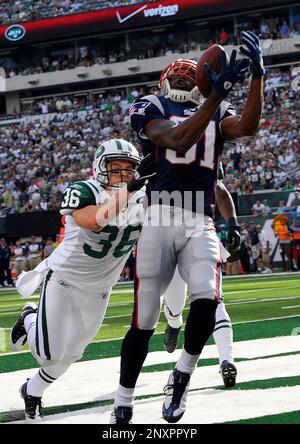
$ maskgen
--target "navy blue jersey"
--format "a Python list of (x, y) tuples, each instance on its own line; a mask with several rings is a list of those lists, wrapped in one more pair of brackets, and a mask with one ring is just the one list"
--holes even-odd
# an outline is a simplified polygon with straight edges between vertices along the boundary
[(219, 166), (219, 160), (223, 149), (224, 141), (219, 125), (223, 118), (236, 114), (232, 106), (228, 102), (223, 102), (201, 138), (184, 156), (179, 156), (174, 150), (158, 147), (147, 138), (143, 131), (145, 124), (154, 119), (168, 119), (174, 122), (179, 123), (196, 112), (198, 108), (188, 108), (183, 104), (172, 101), (162, 96), (148, 95), (135, 101), (130, 110), (131, 125), (138, 134), (144, 155), (155, 152), (158, 167), (157, 174), (150, 183), (147, 191), (149, 201), (153, 203), (150, 191), (169, 191), (167, 192), (179, 191), (183, 194), (186, 190), (192, 192), (192, 200), (191, 207), (192, 211), (199, 211), (196, 192), (201, 190), (204, 194), (204, 211), (206, 215), (212, 216), (211, 204), (213, 199)]

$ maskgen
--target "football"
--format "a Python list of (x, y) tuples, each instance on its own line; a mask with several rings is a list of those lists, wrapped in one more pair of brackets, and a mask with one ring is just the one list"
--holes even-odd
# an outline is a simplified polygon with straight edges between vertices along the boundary
[(221, 71), (221, 53), (223, 50), (226, 54), (227, 62), (228, 60), (228, 56), (225, 50), (222, 46), (218, 44), (214, 44), (205, 51), (200, 58), (197, 64), (195, 78), (197, 86), (201, 93), (204, 97), (208, 97), (211, 92), (211, 86), (206, 73), (204, 66), (205, 63), (208, 63), (215, 72), (218, 73)]

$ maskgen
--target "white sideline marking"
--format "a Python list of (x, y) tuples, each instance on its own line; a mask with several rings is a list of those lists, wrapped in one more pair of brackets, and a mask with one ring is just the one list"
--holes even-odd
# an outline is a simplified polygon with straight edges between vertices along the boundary
[[(190, 392), (187, 401), (187, 409), (183, 417), (177, 425), (186, 424), (203, 424), (220, 423), (269, 415), (273, 415), (293, 411), (300, 410), (300, 386), (295, 387), (282, 387), (274, 389), (262, 389), (242, 391), (231, 391), (215, 390), (211, 389), (198, 392)], [(49, 416), (45, 418), (43, 424), (108, 424), (113, 406), (109, 405), (108, 406)], [(168, 424), (161, 418), (161, 408), (165, 397), (158, 397), (137, 401), (135, 404), (133, 420), (134, 424)], [(16, 423), (23, 423), (23, 421), (13, 422)]]
[[(115, 390), (118, 384), (120, 363), (120, 357), (74, 363), (62, 377), (48, 388), (43, 398), (43, 402), (47, 406), (73, 404), (103, 400), (113, 399)], [(286, 356), (242, 362), (237, 363), (238, 371), (238, 382), (242, 382), (282, 377), (299, 376), (300, 355)], [(234, 353), (236, 357), (251, 358), (285, 352), (290, 353), (300, 350), (300, 336), (291, 336), (240, 342), (234, 344)], [(0, 411), (7, 411), (23, 409), (23, 401), (19, 396), (18, 389), (25, 380), (37, 373), (34, 368), (13, 372), (0, 374)], [(161, 393), (170, 373), (170, 370), (157, 372), (142, 373), (138, 381), (137, 395), (148, 395)], [(195, 370), (191, 383), (191, 389), (195, 389), (223, 385), (219, 373), (219, 365), (199, 367)], [(177, 360), (180, 355), (180, 350), (176, 350), (172, 355), (165, 352), (154, 352), (149, 354), (145, 362), (145, 366), (178, 361)], [(204, 348), (202, 358), (218, 357), (216, 346), (212, 345)]]

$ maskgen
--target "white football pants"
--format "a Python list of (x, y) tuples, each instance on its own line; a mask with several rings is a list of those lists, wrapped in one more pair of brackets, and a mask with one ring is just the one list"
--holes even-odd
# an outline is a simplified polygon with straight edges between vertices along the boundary
[(41, 396), (41, 392), (51, 383), (64, 373), (70, 366), (74, 362), (81, 358), (85, 348), (96, 335), (103, 321), (109, 299), (111, 289), (99, 289), (98, 294), (86, 292), (84, 293), (64, 281), (58, 273), (50, 270), (44, 280), (37, 315), (28, 315), (25, 319), (25, 325), (28, 335), (28, 342), (33, 355), (42, 367), (34, 378), (28, 382), (28, 394), (35, 396)]
[[(220, 301), (222, 297), (221, 250), (220, 243), (214, 228), (212, 219), (205, 216), (203, 226), (191, 234), (183, 222), (179, 227), (172, 223), (170, 227), (151, 224), (144, 224), (137, 246), (136, 255), (135, 306), (134, 310), (133, 323), (138, 329), (151, 330), (155, 328), (160, 315), (160, 298), (165, 292), (172, 279), (177, 265), (181, 277), (186, 283), (189, 290), (191, 301), (202, 298)], [(153, 219), (155, 215), (147, 218)], [(170, 215), (174, 219), (176, 215)]]

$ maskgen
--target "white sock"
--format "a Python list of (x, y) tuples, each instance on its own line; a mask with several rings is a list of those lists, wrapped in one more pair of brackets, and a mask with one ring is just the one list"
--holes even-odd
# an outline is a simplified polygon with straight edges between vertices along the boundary
[(134, 393), (135, 389), (133, 388), (126, 388), (120, 385), (119, 385), (115, 395), (115, 398), (114, 403), (115, 407), (123, 406), (126, 407), (131, 407), (133, 406), (134, 398)]
[(34, 375), (34, 377), (28, 381), (27, 388), (27, 394), (33, 396), (38, 397), (42, 397), (42, 396), (44, 392), (55, 380), (54, 378), (50, 378), (47, 373), (45, 374), (42, 368)]
[(29, 329), (34, 325), (34, 326), (36, 325), (37, 313), (31, 313), (27, 315), (24, 320), (24, 327), (27, 334), (28, 334)]
[(220, 364), (225, 360), (231, 363), (234, 363), (233, 353), (232, 340), (233, 335), (232, 333), (232, 329), (231, 327), (229, 328), (222, 328), (213, 333), (213, 337), (218, 349), (219, 355), (219, 360)]
[(28, 381), (27, 389), (27, 393), (33, 396), (41, 397), (46, 389), (61, 376), (68, 370), (72, 363), (71, 361), (64, 361), (42, 368), (35, 374), (33, 378)]
[(219, 356), (219, 360), (220, 364), (225, 360), (231, 363), (234, 363), (233, 352), (233, 334), (231, 325), (230, 321), (225, 320), (215, 327), (215, 331), (213, 333), (213, 337), (215, 342), (218, 349)]
[(38, 361), (38, 357), (36, 351), (36, 324), (37, 314), (35, 313), (31, 313), (33, 314), (29, 314), (25, 317), (24, 324), (25, 331), (27, 332), (27, 341), (30, 348), (30, 350), (33, 356)]
[(198, 355), (191, 355), (185, 351), (184, 347), (181, 353), (181, 355), (176, 365), (177, 370), (181, 371), (180, 372), (188, 374), (192, 374), (196, 367), (199, 359), (200, 354)]
[(218, 349), (219, 356), (219, 360), (220, 364), (225, 360), (231, 363), (234, 363), (233, 352), (233, 334), (231, 322), (230, 318), (226, 310), (225, 304), (222, 302), (218, 304), (216, 312), (216, 322), (215, 327), (213, 333), (213, 337), (215, 342)]

